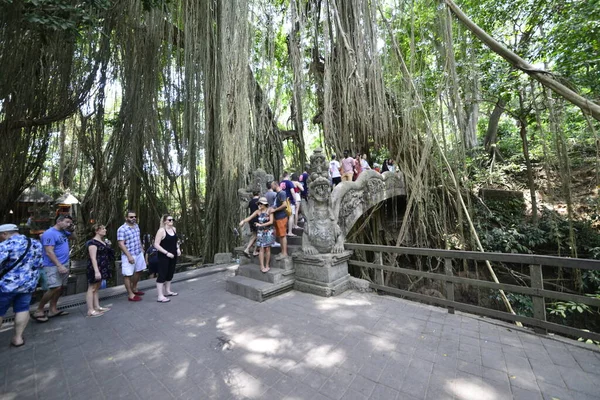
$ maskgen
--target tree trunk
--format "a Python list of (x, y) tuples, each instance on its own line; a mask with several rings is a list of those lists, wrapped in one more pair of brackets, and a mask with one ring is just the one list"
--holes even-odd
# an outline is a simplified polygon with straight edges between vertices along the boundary
[(500, 97), (497, 102), (488, 121), (488, 125), (484, 142), (485, 150), (491, 152), (492, 146), (496, 144), (499, 121), (504, 111), (504, 107), (506, 106), (506, 101), (504, 98)]
[(527, 123), (525, 117), (519, 118), (520, 132), (520, 136), (522, 140), (523, 155), (524, 155), (526, 166), (527, 171), (528, 183), (531, 199), (532, 215), (532, 221), (535, 226), (538, 222), (537, 209), (537, 203), (535, 183), (529, 152), (528, 146), (527, 131)]

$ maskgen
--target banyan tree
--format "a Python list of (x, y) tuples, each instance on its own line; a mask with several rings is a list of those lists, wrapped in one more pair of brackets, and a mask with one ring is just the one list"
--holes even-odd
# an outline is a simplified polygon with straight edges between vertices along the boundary
[[(546, 41), (544, 27), (551, 26), (560, 39), (561, 21), (538, 19), (540, 13), (564, 12), (545, 2), (535, 2), (523, 10), (526, 28), (516, 48), (509, 49), (474, 22), (452, 1), (278, 0), (44, 0), (0, 0), (0, 174), (4, 196), (0, 197), (0, 214), (7, 215), (15, 198), (32, 183), (51, 182), (62, 189), (72, 189), (83, 195), (81, 224), (99, 220), (115, 228), (128, 208), (139, 212), (143, 232), (154, 231), (160, 213), (173, 212), (185, 237), (184, 250), (210, 261), (216, 252), (231, 251), (235, 244), (234, 228), (240, 216), (237, 189), (248, 185), (251, 171), (262, 168), (277, 177), (285, 169), (302, 170), (312, 147), (323, 146), (329, 156), (346, 150), (394, 158), (406, 181), (408, 200), (391, 243), (402, 245), (483, 249), (471, 217), (473, 202), (464, 163), (477, 143), (482, 103), (502, 105), (489, 120), (488, 132), (496, 132), (499, 115), (514, 115), (523, 127), (534, 124), (545, 138), (548, 152), (559, 154), (556, 166), (565, 181), (562, 193), (569, 203), (568, 162), (563, 156), (566, 141), (560, 127), (566, 120), (563, 109), (573, 104), (590, 135), (596, 134), (600, 112), (592, 92), (585, 97), (563, 80), (526, 61)], [(460, 5), (478, 17), (483, 28), (495, 28), (481, 7), (494, 8), (491, 0), (481, 5), (465, 0)], [(498, 13), (523, 5), (497, 0)], [(495, 149), (496, 134), (486, 138), (486, 149)], [(374, 231), (370, 240), (383, 241)], [(509, 111), (510, 102), (522, 101)]]

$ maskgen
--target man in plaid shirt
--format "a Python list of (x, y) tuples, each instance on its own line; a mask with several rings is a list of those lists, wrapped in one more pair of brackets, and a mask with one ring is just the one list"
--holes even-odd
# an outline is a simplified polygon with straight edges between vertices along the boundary
[(137, 284), (139, 280), (140, 272), (146, 269), (146, 264), (143, 250), (141, 242), (141, 236), (139, 227), (137, 223), (137, 214), (133, 211), (129, 210), (126, 215), (126, 219), (124, 224), (117, 229), (117, 237), (118, 245), (122, 252), (121, 256), (122, 274), (124, 278), (124, 284), (128, 292), (128, 301), (142, 301), (141, 296), (145, 293), (137, 289)]

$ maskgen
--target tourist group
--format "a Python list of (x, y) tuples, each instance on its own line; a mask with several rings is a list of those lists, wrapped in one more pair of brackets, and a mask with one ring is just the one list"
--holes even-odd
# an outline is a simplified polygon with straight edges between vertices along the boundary
[[(10, 345), (17, 348), (25, 344), (23, 333), (30, 318), (30, 308), (33, 293), (38, 285), (38, 281), (44, 292), (37, 308), (31, 315), (37, 322), (44, 323), (53, 318), (68, 315), (67, 311), (57, 309), (58, 298), (64, 293), (70, 272), (70, 254), (69, 237), (74, 229), (73, 218), (69, 215), (58, 215), (55, 224), (41, 235), (41, 242), (21, 234), (15, 224), (0, 224), (0, 322), (12, 305), (15, 316), (15, 329)], [(177, 257), (181, 255), (173, 216), (166, 214), (160, 218), (160, 227), (152, 244), (144, 252), (136, 212), (129, 210), (125, 216), (125, 222), (117, 229), (117, 240), (121, 253), (121, 265), (123, 278), (129, 301), (134, 302), (141, 301), (144, 293), (137, 288), (140, 272), (148, 268), (156, 277), (156, 284), (158, 295), (157, 302), (166, 303), (179, 294), (171, 290), (171, 284), (175, 271)], [(86, 296), (87, 310), (87, 317), (100, 317), (111, 309), (100, 306), (98, 292), (102, 282), (111, 278), (112, 266), (115, 256), (110, 241), (106, 238), (107, 230), (104, 225), (96, 224), (93, 228), (94, 237), (86, 243), (89, 256), (87, 271), (88, 289)], [(49, 310), (44, 309), (49, 303)]]

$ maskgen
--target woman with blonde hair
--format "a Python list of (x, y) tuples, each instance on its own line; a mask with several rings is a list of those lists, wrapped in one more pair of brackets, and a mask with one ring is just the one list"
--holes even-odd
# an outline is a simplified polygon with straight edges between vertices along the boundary
[(99, 290), (102, 280), (106, 280), (111, 278), (112, 272), (111, 265), (114, 260), (114, 251), (110, 246), (111, 243), (105, 238), (107, 230), (105, 226), (100, 224), (93, 224), (94, 237), (86, 243), (90, 257), (87, 268), (88, 288), (86, 296), (87, 309), (87, 317), (98, 317), (111, 309), (99, 306)]
[(165, 296), (177, 296), (178, 293), (171, 291), (171, 282), (174, 275), (177, 257), (181, 255), (181, 251), (178, 244), (176, 230), (174, 226), (174, 218), (169, 214), (164, 214), (161, 218), (160, 223), (160, 227), (155, 236), (154, 246), (158, 252), (157, 272), (158, 276), (156, 282), (158, 297), (157, 301), (161, 303), (165, 303), (171, 300)]

